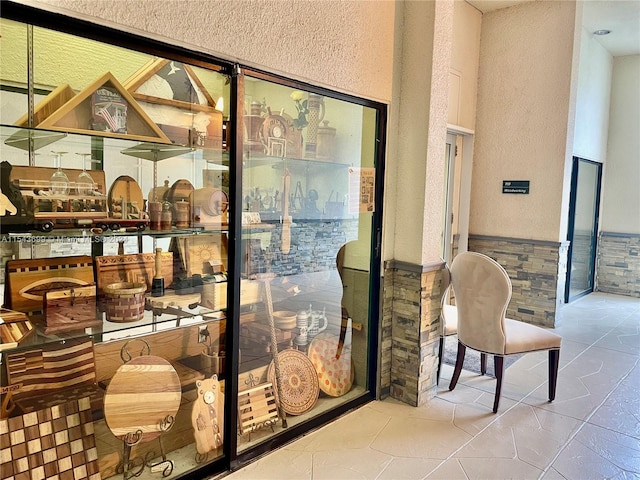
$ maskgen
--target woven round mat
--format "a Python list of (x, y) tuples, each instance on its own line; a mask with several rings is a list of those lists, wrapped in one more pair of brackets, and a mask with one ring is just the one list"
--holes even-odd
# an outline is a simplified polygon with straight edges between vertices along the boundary
[(335, 397), (341, 396), (347, 393), (352, 387), (354, 376), (353, 365), (351, 359), (351, 344), (345, 344), (339, 359), (335, 359), (338, 345), (338, 337), (327, 333), (321, 333), (312, 340), (309, 346), (308, 355), (317, 373), (320, 389), (328, 395)]
[(269, 382), (273, 383), (276, 398), (285, 412), (291, 415), (300, 415), (310, 410), (316, 403), (319, 396), (319, 387), (318, 378), (314, 366), (305, 354), (295, 349), (287, 349), (277, 354), (280, 374), (280, 386), (283, 397), (280, 399), (275, 376), (275, 366), (273, 360), (270, 364), (267, 372)]

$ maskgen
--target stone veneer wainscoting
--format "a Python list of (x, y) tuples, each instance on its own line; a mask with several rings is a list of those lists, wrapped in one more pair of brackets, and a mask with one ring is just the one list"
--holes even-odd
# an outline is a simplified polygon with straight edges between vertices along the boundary
[(381, 396), (387, 395), (414, 406), (423, 405), (435, 395), (438, 352), (440, 301), (443, 290), (442, 280), (443, 262), (423, 266), (395, 261), (386, 261), (385, 265), (381, 360), (380, 364)]
[(559, 306), (563, 303), (566, 279), (566, 271), (569, 242), (556, 242), (487, 236), (469, 235), (469, 251), (482, 253), (494, 259), (504, 267), (510, 277), (513, 289), (512, 296), (507, 312), (507, 317), (530, 323), (552, 328), (557, 326)]
[(609, 232), (601, 232), (598, 245), (596, 291), (635, 297), (640, 297), (640, 234), (633, 234)]

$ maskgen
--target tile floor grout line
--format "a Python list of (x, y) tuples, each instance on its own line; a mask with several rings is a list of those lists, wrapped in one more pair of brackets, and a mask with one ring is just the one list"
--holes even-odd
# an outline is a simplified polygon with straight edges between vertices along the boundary
[[(503, 412), (497, 417), (479, 431), (470, 439), (463, 444), (454, 451), (446, 458), (441, 461), (438, 465), (427, 474), (427, 478), (457, 453), (496, 422), (502, 416), (520, 404), (533, 408), (541, 408), (524, 403), (524, 400), (532, 396), (534, 392), (546, 383), (548, 383), (548, 379), (532, 389), (532, 390), (519, 400), (515, 400), (516, 403)], [(613, 326), (609, 331), (601, 336), (589, 345), (581, 352), (564, 365), (559, 371), (563, 370), (590, 349), (599, 341), (614, 330)], [(575, 435), (569, 439), (552, 460), (542, 471), (541, 476), (545, 474), (560, 454), (566, 447), (570, 440), (574, 438)], [(595, 412), (609, 397), (622, 381), (625, 378), (630, 374), (631, 369), (628, 374), (620, 380), (616, 386), (603, 401), (600, 405), (598, 405), (588, 417), (589, 420)], [(577, 434), (587, 422), (586, 420), (575, 419), (582, 422), (574, 434)], [(479, 390), (483, 393), (489, 393), (482, 390)], [(467, 385), (470, 389), (475, 387)], [(454, 408), (454, 413), (457, 406), (457, 404)]]
[[(524, 400), (531, 396), (536, 390), (549, 381), (547, 380), (539, 385), (521, 399), (516, 401), (516, 403), (503, 412), (488, 424), (476, 433), (472, 437), (450, 454), (447, 458), (442, 460), (438, 465), (427, 474), (427, 478), (456, 454), (465, 447), (478, 436), (500, 419), (504, 415), (514, 408), (521, 404), (531, 408), (542, 408), (524, 403)], [(631, 368), (628, 373), (623, 377), (596, 408), (591, 412), (585, 420), (575, 419), (581, 422), (581, 423), (572, 436), (566, 441), (564, 445), (554, 457), (542, 471), (539, 480), (545, 474), (568, 444), (577, 434), (594, 414), (600, 408), (619, 386), (623, 380), (629, 376), (632, 370)], [(585, 352), (595, 345), (595, 342), (590, 345), (582, 352), (566, 364), (562, 369), (566, 368), (568, 365), (572, 363)], [(454, 413), (457, 406), (457, 404), (454, 408)], [(602, 338), (601, 336), (596, 342)]]
[[(468, 440), (455, 450), (446, 458), (441, 461), (437, 466), (428, 473), (427, 477), (433, 473), (456, 454), (465, 447), (478, 436), (495, 423), (500, 418), (514, 408), (521, 404), (531, 408), (540, 408), (522, 402), (529, 397), (538, 389), (546, 383), (548, 383), (548, 379), (534, 388), (520, 400), (516, 400), (513, 405), (503, 412), (475, 434)], [(594, 345), (595, 341), (583, 351), (563, 366), (561, 370), (565, 368), (590, 348)], [(543, 470), (541, 475), (544, 475), (548, 468), (555, 460), (556, 456), (550, 464)], [(454, 409), (454, 413), (457, 406), (455, 404)], [(484, 391), (480, 391), (484, 393), (489, 393)], [(583, 427), (581, 425), (578, 430)], [(563, 447), (560, 451), (561, 451), (565, 448)]]
[[(464, 448), (478, 436), (486, 430), (512, 409), (522, 402), (518, 401), (501, 413), (495, 415), (497, 416), (484, 427), (478, 431), (468, 440), (450, 454), (444, 459), (434, 468), (429, 472), (425, 478), (427, 478), (439, 468), (444, 465), (447, 461), (453, 459), (454, 455)], [(458, 406), (459, 405), (454, 405), (454, 413)], [(454, 420), (453, 425), (457, 428), (461, 428), (456, 426)], [(460, 429), (464, 432), (465, 430)]]
[[(373, 437), (367, 445), (368, 448), (372, 450), (377, 451), (381, 453), (386, 453), (372, 447), (372, 444), (377, 440), (384, 430), (391, 422), (394, 415), (388, 414), (389, 416), (383, 427), (381, 427), (377, 433)], [(375, 480), (377, 480), (380, 476), (386, 470), (396, 457), (391, 455), (390, 454), (391, 458), (380, 472), (376, 475)]]
[[(590, 424), (589, 421), (595, 414), (613, 394), (623, 381), (627, 379), (633, 370), (637, 366), (640, 361), (640, 359), (636, 359), (636, 363), (634, 365), (616, 384), (604, 398), (591, 412), (585, 419), (581, 420), (581, 423), (576, 430), (564, 443), (564, 444), (553, 458), (543, 470), (542, 474), (537, 478), (540, 480), (544, 476), (561, 454), (584, 427), (586, 424)], [(621, 432), (615, 432), (621, 434)]]

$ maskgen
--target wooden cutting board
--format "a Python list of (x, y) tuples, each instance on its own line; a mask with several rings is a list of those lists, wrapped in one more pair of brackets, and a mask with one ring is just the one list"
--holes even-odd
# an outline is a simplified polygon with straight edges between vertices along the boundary
[[(136, 219), (140, 219), (144, 208), (144, 199), (142, 191), (136, 180), (129, 176), (124, 175), (117, 178), (111, 186), (108, 193), (108, 202), (109, 210), (112, 214), (113, 218)], [(119, 206), (122, 199), (122, 204), (120, 210)], [(118, 211), (122, 216), (117, 216)]]
[(34, 327), (29, 320), (23, 320), (21, 321), (13, 321), (9, 323), (0, 323), (0, 351), (16, 348), (22, 340), (23, 340), (34, 331)]
[[(267, 376), (268, 380), (273, 384), (276, 398), (285, 412), (291, 415), (299, 415), (313, 409), (319, 397), (319, 379), (313, 364), (305, 354), (298, 350), (287, 349), (278, 353), (280, 379), (276, 377), (275, 365), (273, 361), (269, 365)], [(281, 391), (282, 397), (279, 397)]]
[(93, 260), (91, 256), (72, 256), (65, 257), (38, 259), (8, 260), (6, 266), (5, 307), (30, 314), (42, 314), (44, 294), (51, 290), (66, 288), (73, 288), (90, 285), (94, 282), (93, 273)]
[[(95, 258), (96, 274), (96, 281), (99, 296), (102, 295), (103, 289), (108, 284), (124, 282), (146, 283), (147, 287), (147, 292), (151, 291), (151, 285), (155, 272), (155, 253), (144, 253), (142, 254), (133, 254), (110, 256), (100, 256)], [(174, 277), (173, 268), (173, 252), (161, 252), (161, 274), (164, 279), (165, 288), (169, 288), (173, 282)]]
[(119, 368), (109, 383), (104, 399), (104, 416), (109, 429), (117, 438), (122, 439), (128, 434), (134, 434), (139, 430), (141, 434), (140, 442), (148, 442), (158, 437), (163, 431), (161, 424), (169, 415), (174, 419), (179, 409), (181, 398), (181, 389), (179, 377), (172, 365), (166, 360), (160, 357), (148, 355), (144, 355), (135, 358), (126, 363)]
[(0, 307), (0, 324), (3, 324), (24, 321), (28, 319), (27, 315), (22, 312), (20, 312)]
[(319, 333), (311, 342), (308, 349), (308, 355), (317, 373), (319, 384), (319, 388), (326, 394), (333, 397), (338, 397), (343, 395), (351, 389), (354, 378), (354, 367), (351, 358), (351, 342), (345, 344), (339, 359), (335, 359), (339, 340), (338, 336), (327, 333)]
[(228, 262), (228, 242), (226, 234), (223, 233), (219, 234), (206, 234), (177, 239), (178, 250), (183, 264), (186, 270), (187, 275), (191, 276), (196, 274), (205, 275), (217, 273), (221, 271), (226, 273)]

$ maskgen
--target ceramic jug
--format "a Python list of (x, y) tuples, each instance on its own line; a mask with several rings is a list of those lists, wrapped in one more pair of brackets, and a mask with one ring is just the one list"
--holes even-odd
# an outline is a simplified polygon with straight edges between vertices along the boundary
[(310, 317), (310, 312), (303, 310), (297, 313), (296, 322), (296, 326), (299, 331), (298, 335), (295, 337), (294, 342), (295, 345), (302, 346), (307, 345), (308, 341), (308, 332)]
[(307, 334), (309, 340), (313, 339), (316, 335), (322, 332), (327, 328), (328, 322), (324, 308), (322, 312), (318, 311), (312, 311), (311, 316), (309, 328)]

